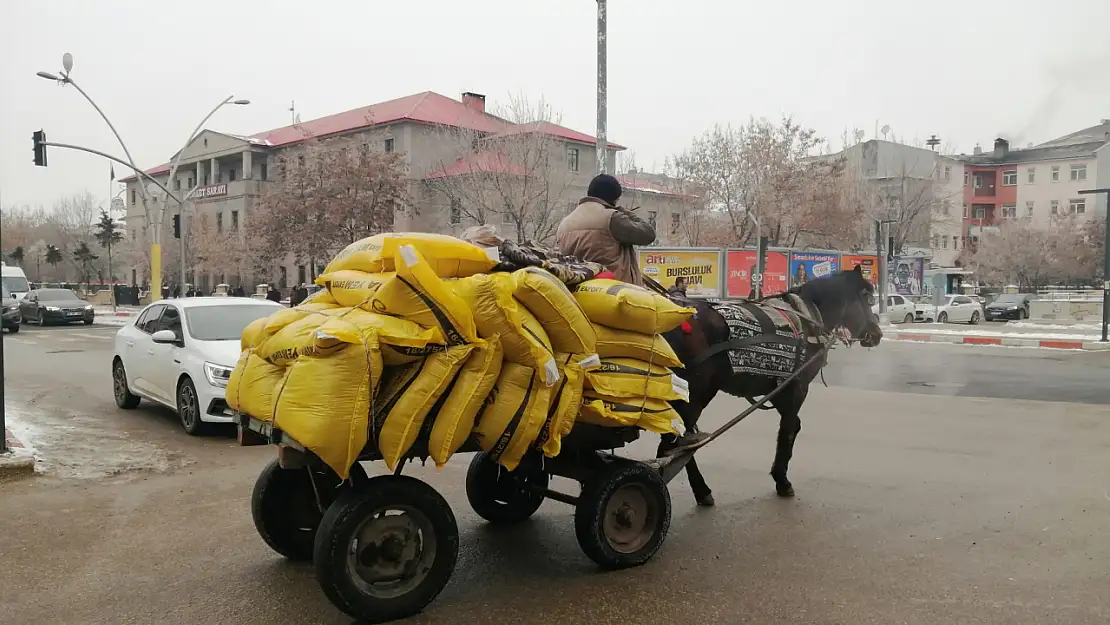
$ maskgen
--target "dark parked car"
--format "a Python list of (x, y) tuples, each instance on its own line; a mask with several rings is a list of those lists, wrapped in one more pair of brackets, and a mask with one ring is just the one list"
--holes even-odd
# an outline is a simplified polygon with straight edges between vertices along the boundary
[(14, 299), (6, 286), (2, 288), (2, 300), (0, 300), (0, 309), (2, 309), (2, 327), (13, 333), (20, 331), (21, 317), (18, 299)]
[(68, 289), (37, 289), (29, 292), (25, 298), (20, 301), (19, 308), (23, 321), (27, 323), (36, 322), (40, 325), (56, 324), (67, 324), (73, 322), (82, 322), (87, 325), (91, 325), (94, 321), (94, 310), (92, 306)]
[(1007, 319), (1028, 319), (1030, 311), (1030, 303), (1035, 297), (1031, 294), (1003, 294), (985, 307), (984, 314), (987, 321)]

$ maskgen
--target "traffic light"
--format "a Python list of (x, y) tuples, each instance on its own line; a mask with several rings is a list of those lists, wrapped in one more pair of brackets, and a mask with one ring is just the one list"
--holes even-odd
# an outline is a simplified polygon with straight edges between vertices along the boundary
[(175, 214), (172, 216), (173, 230), (173, 235), (175, 239), (181, 239), (181, 229), (180, 214)]
[(34, 157), (34, 164), (37, 166), (47, 167), (47, 162), (46, 147), (44, 143), (46, 140), (46, 136), (44, 131), (40, 130), (33, 133)]

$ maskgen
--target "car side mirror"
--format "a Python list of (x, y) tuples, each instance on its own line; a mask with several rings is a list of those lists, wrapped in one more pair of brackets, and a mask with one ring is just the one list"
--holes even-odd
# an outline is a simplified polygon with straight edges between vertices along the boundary
[(152, 342), (160, 344), (176, 344), (180, 342), (176, 334), (171, 330), (160, 330), (152, 334)]

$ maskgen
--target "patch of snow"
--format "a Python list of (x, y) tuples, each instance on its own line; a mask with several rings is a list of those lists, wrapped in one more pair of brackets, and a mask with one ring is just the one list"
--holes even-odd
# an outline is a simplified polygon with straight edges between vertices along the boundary
[(1101, 331), (1101, 325), (1089, 323), (1063, 324), (1046, 324), (1016, 321), (1012, 321), (1007, 323), (1005, 327), (1010, 328), (1023, 328), (1053, 330), (1062, 330), (1066, 329), (1071, 330), (1090, 331), (1094, 330)]
[(5, 416), (6, 418), (6, 427), (23, 446), (22, 448), (18, 449), (13, 448), (12, 452), (18, 457), (33, 457), (36, 453), (35, 443), (39, 438), (39, 430), (32, 424), (18, 413), (8, 411)]
[(1098, 340), (1100, 336), (1096, 335), (1052, 333), (999, 332), (986, 330), (958, 330), (936, 329), (923, 329), (919, 330), (905, 330), (904, 332), (910, 334), (925, 334), (959, 336), (996, 337), (1035, 340), (1063, 340), (1086, 341)]
[(105, 326), (121, 327), (129, 324), (134, 321), (135, 317), (124, 317), (108, 315), (95, 315), (95, 324)]

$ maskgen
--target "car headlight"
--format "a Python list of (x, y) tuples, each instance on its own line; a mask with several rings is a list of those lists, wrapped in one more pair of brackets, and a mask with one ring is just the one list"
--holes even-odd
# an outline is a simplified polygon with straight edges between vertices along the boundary
[(85, 308), (86, 311), (93, 310), (94, 307), (91, 305), (86, 305)]
[(46, 311), (55, 312), (61, 310), (57, 307), (51, 306), (46, 306), (45, 309)]
[(209, 383), (213, 386), (224, 388), (227, 386), (232, 370), (230, 367), (209, 362), (204, 362), (204, 373)]

